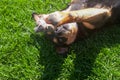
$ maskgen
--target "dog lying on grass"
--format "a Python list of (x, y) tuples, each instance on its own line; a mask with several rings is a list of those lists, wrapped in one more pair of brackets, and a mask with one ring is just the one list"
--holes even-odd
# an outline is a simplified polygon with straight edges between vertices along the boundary
[(40, 15), (33, 13), (32, 15), (35, 21), (36, 21), (37, 27), (35, 27), (35, 31), (38, 32), (44, 32), (56, 45), (56, 49), (58, 53), (62, 54), (67, 52), (68, 50), (69, 45), (76, 41), (76, 39), (81, 38), (83, 38), (87, 36), (96, 30), (102, 27), (103, 27), (119, 23), (120, 19), (120, 1), (118, 0), (72, 0), (70, 4), (65, 10), (59, 11), (54, 12), (49, 14), (40, 14)]

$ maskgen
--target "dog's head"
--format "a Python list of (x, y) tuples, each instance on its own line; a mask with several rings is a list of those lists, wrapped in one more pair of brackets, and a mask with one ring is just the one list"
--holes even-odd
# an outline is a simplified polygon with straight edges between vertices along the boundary
[(48, 15), (44, 14), (41, 14), (39, 15), (35, 13), (33, 13), (32, 16), (34, 19), (36, 23), (36, 27), (34, 28), (35, 32), (50, 32), (54, 30), (55, 29), (53, 25), (49, 24), (46, 23), (45, 19), (46, 19)]
[(61, 45), (65, 44), (66, 45), (70, 45), (73, 41), (74, 43), (74, 41), (76, 38), (77, 33), (78, 29), (77, 24), (75, 23), (67, 23), (69, 24), (65, 24), (58, 27), (57, 28), (54, 32), (55, 36), (55, 39), (54, 37), (53, 42), (59, 45)]
[(68, 51), (68, 46), (75, 41), (78, 31), (78, 27), (76, 23), (67, 23), (69, 24), (65, 24), (57, 28), (54, 32), (54, 34), (57, 36), (54, 36), (53, 40), (54, 44), (55, 42), (57, 46), (56, 48), (57, 52), (62, 54), (63, 53), (69, 52)]
[(45, 32), (45, 34), (49, 37), (47, 38), (51, 38), (49, 39), (56, 44), (56, 49), (58, 53), (62, 54), (67, 52), (68, 50), (68, 46), (75, 41), (78, 30), (77, 24), (75, 23), (71, 23), (65, 24), (60, 26), (55, 29), (55, 27), (53, 25), (49, 24), (48, 25), (45, 21), (45, 18), (48, 16), (43, 14), (44, 15), (38, 15), (34, 13), (33, 16), (34, 19), (37, 25), (34, 30), (36, 31), (34, 32)]

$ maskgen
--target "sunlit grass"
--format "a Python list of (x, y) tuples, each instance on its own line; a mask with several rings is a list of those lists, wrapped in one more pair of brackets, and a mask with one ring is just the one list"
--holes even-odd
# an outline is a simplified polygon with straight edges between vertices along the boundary
[(69, 52), (71, 53), (65, 58), (61, 56), (56, 54), (54, 47), (54, 44), (52, 43), (47, 39), (46, 39), (44, 35), (36, 34), (34, 33), (33, 29), (35, 25), (35, 24), (31, 16), (32, 13), (35, 12), (42, 14), (44, 13), (48, 13), (65, 8), (68, 3), (71, 0), (0, 0), (0, 80), (82, 80), (86, 79), (87, 80), (120, 80), (120, 27), (119, 25), (108, 28), (105, 29), (92, 36), (91, 36), (87, 39), (80, 41), (77, 42), (72, 45)]

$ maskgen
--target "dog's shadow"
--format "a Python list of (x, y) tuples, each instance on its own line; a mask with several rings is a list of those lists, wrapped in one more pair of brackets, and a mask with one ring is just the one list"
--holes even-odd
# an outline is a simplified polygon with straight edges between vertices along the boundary
[(31, 37), (34, 41), (33, 42), (33, 46), (34, 46), (38, 49), (39, 53), (39, 62), (40, 66), (44, 66), (42, 67), (44, 68), (41, 67), (41, 73), (40, 71), (41, 75), (39, 77), (40, 79), (38, 80), (53, 80), (57, 78), (60, 73), (61, 68), (61, 64), (62, 65), (64, 61), (64, 57), (60, 56), (61, 55), (56, 55), (56, 54), (53, 43), (52, 44), (50, 40), (49, 42), (49, 38), (48, 40), (45, 36), (42, 35), (42, 36), (39, 34), (32, 34)]
[[(86, 78), (92, 74), (92, 68), (96, 59), (98, 54), (99, 54), (101, 49), (106, 47), (108, 48), (113, 46), (117, 44), (120, 44), (120, 27), (118, 26), (114, 26), (109, 28), (106, 28), (104, 29), (94, 35), (93, 35), (88, 38), (84, 40), (79, 41), (73, 44), (72, 45), (70, 49), (70, 53), (71, 51), (73, 55), (74, 53), (76, 56), (73, 61), (74, 66), (74, 70), (70, 71), (69, 80), (75, 80), (79, 79), (81, 80), (88, 79)], [(40, 58), (39, 59), (39, 64), (44, 66), (44, 70), (40, 72), (42, 72), (40, 76), (40, 80), (54, 80), (58, 78), (59, 78), (60, 74), (61, 74), (62, 66), (63, 65), (66, 58), (66, 57), (61, 56), (56, 54), (53, 43), (52, 44), (49, 40), (48, 42), (44, 37), (40, 37), (39, 35), (31, 35), (34, 40), (34, 45), (39, 51)], [(70, 55), (72, 54), (67, 54)]]

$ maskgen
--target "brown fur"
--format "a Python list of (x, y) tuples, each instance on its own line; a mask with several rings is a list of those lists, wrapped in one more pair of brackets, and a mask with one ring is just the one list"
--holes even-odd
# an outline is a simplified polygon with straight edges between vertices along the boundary
[[(68, 49), (65, 47), (63, 46), (69, 45), (75, 41), (77, 37), (82, 38), (89, 35), (90, 33), (88, 32), (94, 31), (92, 30), (97, 29), (102, 27), (106, 24), (115, 24), (117, 21), (119, 24), (120, 18), (120, 1), (118, 0), (72, 0), (68, 8), (62, 11), (60, 11), (54, 12), (50, 14), (46, 14), (47, 17), (44, 17), (43, 19), (46, 23), (47, 24), (52, 25), (48, 27), (52, 27), (52, 32), (51, 30), (47, 30), (47, 36), (48, 35), (52, 35), (52, 41), (56, 43), (56, 44), (61, 46), (57, 47), (57, 51), (61, 53), (65, 53)], [(42, 25), (45, 29), (47, 27), (43, 25)], [(37, 16), (33, 14), (34, 18)], [(63, 27), (67, 27), (69, 29), (67, 29)], [(36, 21), (37, 23), (37, 20), (35, 19)], [(69, 23), (72, 22), (74, 23)], [(45, 31), (46, 31), (46, 30), (42, 30)], [(59, 38), (60, 36), (60, 40)], [(62, 40), (63, 38), (63, 42)], [(37, 18), (38, 20), (38, 17)], [(60, 34), (61, 33), (63, 34)], [(65, 48), (67, 49), (64, 49)]]

